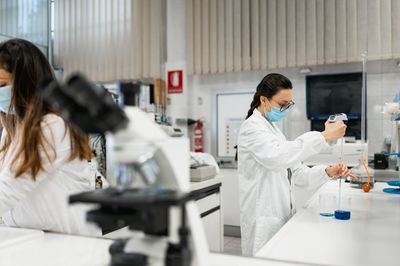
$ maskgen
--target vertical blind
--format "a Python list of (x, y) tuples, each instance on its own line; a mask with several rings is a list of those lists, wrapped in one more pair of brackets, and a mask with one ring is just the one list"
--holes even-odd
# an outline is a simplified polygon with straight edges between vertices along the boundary
[(48, 44), (49, 24), (48, 0), (32, 0), (28, 1), (24, 0), (0, 0), (0, 42), (12, 38), (23, 38), (35, 44), (43, 53), (47, 55)]
[(161, 10), (162, 0), (56, 0), (54, 14), (55, 22), (54, 47), (54, 54), (55, 66), (63, 68), (66, 76), (75, 71), (81, 71), (94, 81), (101, 82), (122, 79), (159, 78), (161, 74), (161, 30), (162, 14)]
[(187, 0), (186, 2), (188, 70), (189, 74), (202, 74), (290, 67), (323, 64), (352, 62), (359, 61), (362, 52), (367, 51), (369, 60), (396, 58), (400, 58), (400, 0)]

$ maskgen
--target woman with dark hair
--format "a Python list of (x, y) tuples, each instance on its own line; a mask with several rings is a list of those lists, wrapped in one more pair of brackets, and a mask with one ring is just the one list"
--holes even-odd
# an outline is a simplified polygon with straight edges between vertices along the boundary
[(32, 228), (66, 233), (91, 235), (101, 233), (98, 229), (91, 225), (86, 224), (84, 206), (68, 206), (68, 195), (94, 189), (94, 174), (90, 169), (88, 161), (91, 157), (91, 150), (89, 145), (88, 136), (74, 129), (70, 124), (65, 121), (44, 102), (39, 91), (41, 82), (54, 79), (53, 71), (47, 60), (40, 50), (30, 42), (20, 39), (14, 39), (0, 43), (0, 119), (3, 127), (0, 146), (0, 215), (4, 223), (9, 226)]
[(288, 141), (279, 129), (275, 123), (287, 117), (289, 108), (294, 105), (292, 98), (292, 85), (289, 79), (279, 74), (274, 73), (265, 76), (258, 86), (245, 121), (241, 126), (238, 138), (238, 162), (240, 197), (240, 209), (242, 248), (243, 255), (254, 255), (289, 219), (293, 215), (295, 208), (293, 193), (294, 185), (306, 188), (318, 187), (330, 177), (349, 174), (347, 167), (340, 164), (328, 167), (324, 166), (317, 166), (310, 168), (301, 164), (304, 160), (328, 147), (328, 142), (344, 137), (346, 126), (342, 121), (333, 123), (325, 123), (325, 132), (309, 132), (300, 136), (293, 141)]

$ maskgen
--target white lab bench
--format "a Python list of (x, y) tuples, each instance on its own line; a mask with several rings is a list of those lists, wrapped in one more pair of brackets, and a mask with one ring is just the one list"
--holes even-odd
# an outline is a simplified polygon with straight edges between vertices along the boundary
[(222, 176), (217, 176), (211, 179), (199, 182), (191, 182), (190, 186), (193, 195), (195, 196), (196, 204), (198, 207), (202, 222), (203, 222), (205, 232), (210, 251), (219, 252), (223, 252), (223, 211), (221, 202), (222, 188)]
[(356, 266), (383, 265), (387, 266), (394, 265), (400, 265), (400, 259), (398, 255), (400, 250), (400, 195), (385, 194), (382, 189), (388, 186), (384, 183), (376, 183), (374, 188), (368, 194), (359, 189), (351, 188), (348, 183), (343, 183), (342, 195), (351, 197), (351, 219), (347, 221), (337, 220), (333, 218), (319, 216), (319, 193), (338, 193), (338, 181), (329, 181), (313, 196), (305, 207), (300, 209), (288, 223), (256, 254), (260, 257), (274, 259), (284, 259), (288, 261), (322, 265), (351, 265)]
[[(110, 257), (108, 251), (110, 244), (114, 241), (100, 238), (94, 238), (51, 233), (45, 233), (29, 240), (0, 249), (0, 265), (9, 266), (24, 266), (28, 265), (35, 266), (89, 266), (108, 266), (110, 262)], [(223, 254), (210, 253), (207, 259), (207, 266), (228, 266), (235, 265), (258, 266), (293, 266), (295, 264), (276, 261), (272, 261), (263, 259), (257, 259), (227, 255)], [(25, 229), (11, 228), (10, 230), (23, 230)]]
[[(337, 193), (338, 181), (329, 181), (315, 194), (304, 208), (300, 208), (293, 218), (259, 251), (257, 259), (212, 253), (207, 257), (207, 265), (216, 266), (235, 265), (258, 266), (287, 266), (312, 264), (317, 265), (390, 265), (399, 265), (398, 252), (400, 248), (400, 195), (389, 195), (381, 191), (387, 185), (383, 183), (375, 183), (375, 188), (369, 193), (365, 193), (358, 189), (350, 188), (347, 182), (343, 184), (343, 195), (352, 197), (352, 219), (346, 222), (319, 216), (319, 193)], [(72, 265), (82, 266), (91, 265), (109, 265), (110, 258), (108, 249), (113, 240), (49, 233), (41, 233), (36, 234), (29, 234), (24, 241), (2, 246), (0, 250), (0, 265), (20, 266), (25, 265), (57, 265), (61, 266)], [(0, 230), (0, 239), (9, 234)], [(17, 231), (25, 229), (9, 228), (10, 231)], [(194, 188), (198, 188), (204, 185), (196, 184)]]

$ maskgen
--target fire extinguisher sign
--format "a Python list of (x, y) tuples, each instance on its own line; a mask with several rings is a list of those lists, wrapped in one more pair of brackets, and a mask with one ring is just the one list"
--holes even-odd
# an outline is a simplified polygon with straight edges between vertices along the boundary
[(168, 92), (169, 94), (178, 93), (182, 93), (183, 91), (183, 71), (181, 70), (173, 70), (167, 72), (168, 80)]

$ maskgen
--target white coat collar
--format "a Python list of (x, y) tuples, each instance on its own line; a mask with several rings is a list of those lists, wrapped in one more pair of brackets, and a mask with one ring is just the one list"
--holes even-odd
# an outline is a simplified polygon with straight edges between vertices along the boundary
[(264, 114), (262, 114), (256, 107), (253, 112), (253, 115), (257, 117), (259, 119), (263, 121), (263, 123), (273, 128), (276, 128), (276, 124), (275, 126), (274, 122), (269, 121), (265, 118)]
[(275, 123), (268, 120), (265, 117), (256, 107), (253, 112), (253, 114), (262, 124), (266, 125), (269, 130), (270, 130), (275, 134), (284, 140), (286, 140), (286, 138), (278, 127)]

